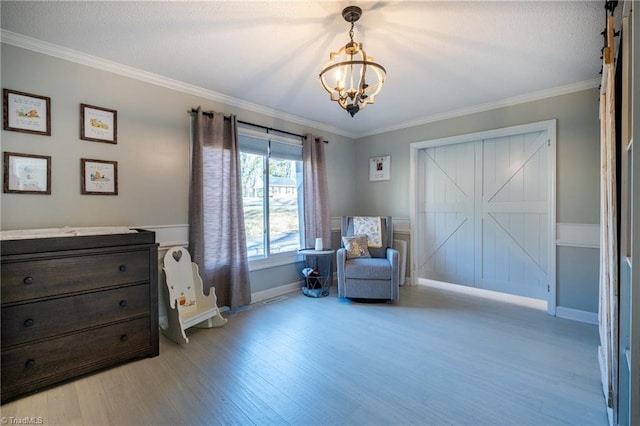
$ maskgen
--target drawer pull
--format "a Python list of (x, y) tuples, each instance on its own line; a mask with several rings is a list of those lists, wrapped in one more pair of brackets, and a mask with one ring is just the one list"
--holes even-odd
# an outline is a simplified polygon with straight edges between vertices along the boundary
[(29, 276), (25, 278), (24, 278), (23, 282), (25, 285), (29, 285), (33, 283), (33, 278)]
[(123, 336), (122, 334), (120, 338), (121, 342), (126, 342), (128, 339), (128, 337), (125, 333)]
[(124, 308), (125, 307), (127, 306), (127, 302), (126, 300), (122, 300), (119, 302), (119, 306)]
[(24, 325), (25, 327), (29, 327), (33, 326), (34, 322), (34, 320), (30, 318), (24, 321)]
[(27, 369), (31, 369), (31, 368), (35, 367), (35, 360), (31, 359), (30, 359), (26, 361), (25, 366)]
[(120, 265), (119, 270), (122, 272), (126, 272), (127, 268), (127, 266), (123, 264), (124, 265)]

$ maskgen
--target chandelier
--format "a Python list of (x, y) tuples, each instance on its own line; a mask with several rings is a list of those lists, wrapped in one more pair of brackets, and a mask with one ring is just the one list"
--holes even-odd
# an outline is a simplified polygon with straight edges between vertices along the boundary
[(323, 87), (329, 92), (331, 101), (335, 101), (353, 117), (356, 113), (370, 104), (374, 103), (375, 97), (380, 91), (385, 81), (386, 71), (383, 66), (375, 62), (374, 58), (367, 55), (363, 49), (363, 45), (354, 41), (354, 24), (362, 16), (362, 9), (356, 6), (348, 6), (342, 12), (343, 19), (352, 24), (349, 33), (350, 41), (336, 52), (331, 51), (329, 60), (325, 65), (319, 75)]

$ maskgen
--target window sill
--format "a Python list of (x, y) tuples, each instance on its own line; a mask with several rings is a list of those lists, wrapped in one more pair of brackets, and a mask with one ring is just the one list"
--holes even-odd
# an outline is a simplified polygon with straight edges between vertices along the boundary
[(294, 251), (289, 253), (284, 253), (271, 256), (267, 258), (258, 258), (260, 259), (249, 260), (249, 271), (253, 271), (271, 268), (281, 266), (293, 264), (304, 260), (303, 256)]

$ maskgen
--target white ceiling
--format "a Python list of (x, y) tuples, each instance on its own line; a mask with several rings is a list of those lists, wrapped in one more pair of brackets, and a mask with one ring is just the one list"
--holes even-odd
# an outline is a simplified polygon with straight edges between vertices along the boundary
[[(313, 1), (106, 2), (96, 1), (68, 2), (4, 1), (0, 3), (1, 23), (5, 40), (15, 33), (205, 89), (210, 95), (256, 111), (273, 110), (289, 119), (353, 137), (367, 135), (447, 116), (546, 94), (597, 86), (605, 16), (604, 1), (381, 1), (377, 2)], [(331, 50), (336, 50), (347, 42), (349, 25), (342, 19), (341, 10), (350, 4), (361, 6), (364, 14), (355, 27), (355, 40), (364, 44), (365, 50), (387, 69), (387, 82), (374, 103), (352, 118), (328, 97), (317, 77)]]

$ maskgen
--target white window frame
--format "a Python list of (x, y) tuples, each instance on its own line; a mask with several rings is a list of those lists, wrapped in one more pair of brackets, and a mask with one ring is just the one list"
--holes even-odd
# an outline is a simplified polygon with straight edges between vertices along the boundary
[[(303, 257), (296, 251), (272, 254), (267, 253), (263, 258), (249, 258), (249, 270), (252, 271), (270, 268), (280, 266), (288, 265), (303, 261)], [(266, 140), (270, 140), (295, 145), (302, 145), (301, 141), (297, 139), (277, 136), (247, 128), (239, 127), (238, 130), (239, 137), (243, 135)], [(300, 230), (301, 237), (301, 241), (304, 241), (304, 229), (302, 226)], [(268, 184), (265, 186), (264, 195), (268, 197)], [(304, 218), (300, 217), (300, 222), (304, 223)], [(303, 213), (301, 208), (300, 214)], [(239, 152), (243, 152), (241, 148)]]

